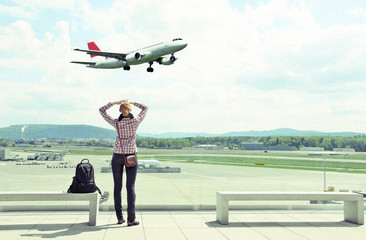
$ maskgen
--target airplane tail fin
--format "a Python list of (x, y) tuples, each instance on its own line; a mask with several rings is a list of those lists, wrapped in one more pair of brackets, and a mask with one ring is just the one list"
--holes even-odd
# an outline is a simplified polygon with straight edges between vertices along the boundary
[[(94, 43), (96, 42), (89, 42), (88, 45), (88, 49), (92, 51), (100, 51), (99, 47)], [(91, 57), (92, 58), (98, 55), (90, 55)]]

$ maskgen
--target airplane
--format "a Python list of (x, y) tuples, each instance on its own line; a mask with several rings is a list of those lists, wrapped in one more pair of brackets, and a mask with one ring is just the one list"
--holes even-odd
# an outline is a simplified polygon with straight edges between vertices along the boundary
[(149, 159), (151, 160), (138, 160), (138, 163), (139, 167), (149, 168), (153, 168), (157, 166), (161, 165), (161, 162), (157, 160), (153, 159)]
[(170, 65), (174, 63), (177, 59), (173, 54), (185, 48), (188, 44), (181, 38), (175, 38), (170, 41), (161, 42), (153, 45), (125, 53), (104, 52), (100, 50), (98, 46), (93, 42), (89, 42), (88, 45), (89, 50), (84, 50), (76, 48), (75, 51), (85, 52), (87, 54), (92, 58), (96, 56), (101, 56), (107, 59), (94, 62), (90, 62), (72, 61), (71, 63), (83, 64), (90, 68), (111, 69), (118, 68), (122, 68), (127, 71), (130, 70), (130, 65), (136, 65), (144, 63), (148, 63), (149, 67), (147, 68), (147, 72), (152, 72), (155, 70), (151, 67), (154, 62), (164, 65)]
[[(147, 160), (138, 160), (138, 165), (139, 167), (148, 168), (154, 168), (162, 164), (161, 162), (155, 159), (149, 159)], [(111, 160), (104, 160), (107, 162), (111, 163)]]

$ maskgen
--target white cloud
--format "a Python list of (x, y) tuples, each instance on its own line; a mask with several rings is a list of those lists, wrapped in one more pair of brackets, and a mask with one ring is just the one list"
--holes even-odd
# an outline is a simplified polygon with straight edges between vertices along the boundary
[(11, 6), (1, 5), (0, 3), (0, 12), (3, 16), (6, 15), (24, 19), (33, 19), (37, 16), (34, 13), (23, 8), (18, 6)]
[(0, 52), (5, 54), (0, 58), (12, 58), (14, 55), (17, 56), (21, 55), (22, 56), (33, 53), (33, 49), (40, 48), (42, 44), (40, 40), (36, 38), (30, 22), (24, 21), (19, 21), (12, 23), (8, 26), (0, 26)]
[(270, 27), (273, 25), (276, 19), (284, 10), (287, 5), (287, 0), (274, 0), (267, 4), (260, 3), (259, 7), (254, 9), (252, 7), (248, 6), (245, 7), (245, 15), (248, 21), (254, 25), (261, 28)]
[(12, 1), (21, 7), (21, 8), (36, 9), (44, 9), (48, 8), (63, 9), (67, 9), (73, 7), (76, 1), (77, 0), (54, 0), (50, 1), (46, 0), (14, 0)]
[(356, 18), (362, 18), (366, 17), (366, 10), (362, 8), (353, 8), (355, 9), (348, 10), (348, 12), (347, 13), (352, 16)]
[(294, 27), (299, 28), (311, 29), (315, 29), (319, 27), (319, 25), (316, 21), (312, 15), (310, 11), (306, 6), (305, 1), (295, 1), (293, 6), (289, 4), (288, 6), (285, 5), (283, 10), (280, 16), (286, 18), (293, 23)]

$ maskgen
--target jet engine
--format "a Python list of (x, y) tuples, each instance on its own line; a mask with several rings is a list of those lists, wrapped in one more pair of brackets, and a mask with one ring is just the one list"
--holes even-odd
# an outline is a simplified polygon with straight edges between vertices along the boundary
[(169, 65), (173, 64), (176, 60), (176, 56), (175, 58), (172, 54), (170, 57), (165, 57), (161, 59), (159, 63), (165, 65)]
[(134, 52), (136, 53), (131, 53), (127, 55), (125, 60), (128, 62), (132, 62), (135, 61), (140, 60), (142, 56), (139, 52)]

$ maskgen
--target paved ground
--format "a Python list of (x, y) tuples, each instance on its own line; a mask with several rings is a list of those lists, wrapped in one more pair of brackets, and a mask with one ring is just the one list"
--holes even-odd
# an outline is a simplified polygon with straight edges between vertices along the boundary
[(0, 212), (0, 235), (2, 240), (30, 239), (34, 240), (41, 239), (50, 239), (105, 240), (109, 239), (150, 240), (156, 239), (161, 240), (199, 239), (204, 240), (228, 239), (233, 240), (237, 239), (264, 240), (268, 239), (275, 240), (295, 240), (300, 239), (323, 240), (327, 239), (336, 240), (343, 240), (348, 239), (357, 240), (366, 239), (366, 225), (361, 226), (343, 221), (343, 211), (325, 211), (230, 211), (230, 224), (225, 226), (216, 223), (216, 216), (214, 211), (191, 212), (187, 211), (173, 212), (169, 211), (149, 212), (143, 211), (137, 212), (137, 219), (142, 224), (134, 227), (128, 227), (124, 224), (117, 226), (114, 211), (100, 212), (97, 226), (87, 226), (88, 214), (84, 212)]

